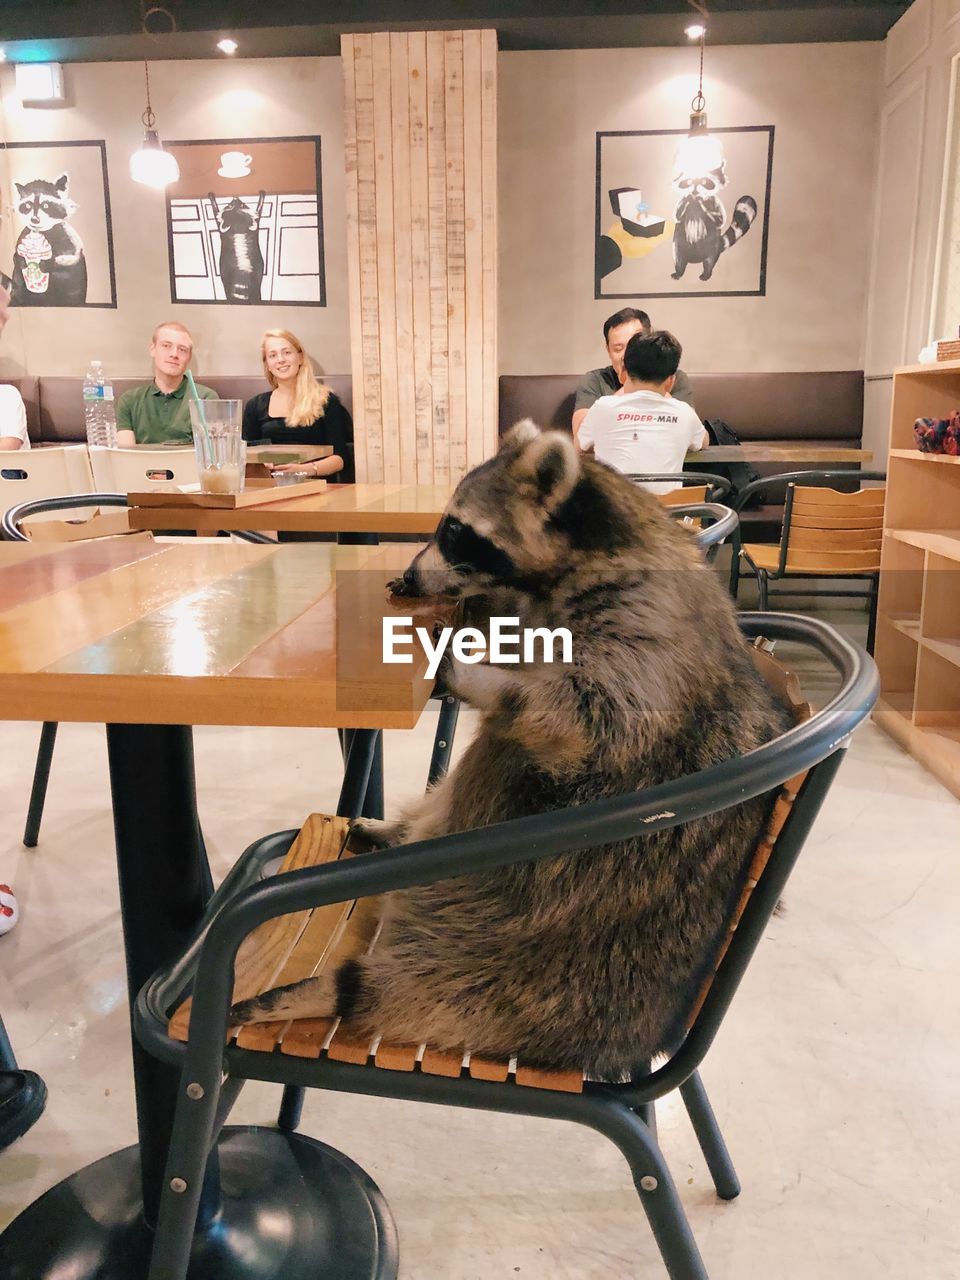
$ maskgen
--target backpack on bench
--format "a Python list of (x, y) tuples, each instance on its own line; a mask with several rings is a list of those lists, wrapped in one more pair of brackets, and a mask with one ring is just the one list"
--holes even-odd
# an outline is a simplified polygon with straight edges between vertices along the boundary
[[(709, 463), (709, 470), (730, 480), (733, 492), (729, 497), (735, 497), (749, 484), (761, 478), (756, 469), (746, 462), (729, 462), (727, 463)], [(737, 446), (742, 443), (733, 430), (726, 422), (720, 419), (714, 419), (703, 422), (713, 445)], [(751, 495), (743, 509), (756, 509), (762, 507), (766, 500), (766, 492), (761, 490)]]

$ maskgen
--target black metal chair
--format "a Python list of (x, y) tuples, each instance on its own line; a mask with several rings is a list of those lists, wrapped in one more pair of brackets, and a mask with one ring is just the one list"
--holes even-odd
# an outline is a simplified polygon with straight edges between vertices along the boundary
[[(97, 493), (53, 497), (29, 500), (9, 508), (0, 519), (0, 534), (3, 540), (28, 542), (29, 538), (22, 528), (23, 522), (34, 515), (88, 507), (128, 507), (127, 498), (125, 494)], [(31, 849), (37, 845), (58, 727), (57, 722), (44, 722), (42, 726), (23, 839), (24, 846)], [(275, 541), (262, 533), (252, 532), (238, 532), (233, 535), (244, 541), (255, 543), (271, 543)]]
[[(135, 1031), (146, 1050), (183, 1070), (170, 1148), (149, 1280), (182, 1280), (186, 1273), (208, 1157), (244, 1081), (250, 1079), (569, 1120), (590, 1126), (609, 1137), (624, 1154), (671, 1280), (706, 1280), (707, 1274), (656, 1138), (653, 1103), (679, 1088), (721, 1198), (735, 1198), (739, 1184), (698, 1073), (839, 766), (849, 736), (868, 715), (878, 694), (874, 662), (825, 623), (797, 615), (741, 614), (740, 625), (747, 636), (795, 641), (819, 652), (841, 676), (841, 688), (822, 710), (763, 747), (694, 775), (631, 794), (261, 880), (262, 863), (289, 848), (297, 833), (282, 832), (250, 846), (211, 901), (205, 922), (185, 955), (141, 990), (135, 1009)], [(458, 876), (569, 853), (671, 827), (726, 808), (782, 785), (780, 826), (714, 978), (680, 1048), (659, 1068), (642, 1063), (627, 1082), (583, 1081), (580, 1093), (475, 1078), (463, 1070), (455, 1079), (415, 1070), (392, 1070), (350, 1062), (253, 1051), (227, 1043), (227, 1022), (234, 984), (234, 964), (240, 943), (259, 924), (278, 916)], [(169, 1037), (168, 1018), (193, 983), (193, 1005), (187, 1044)]]
[[(671, 482), (678, 485), (703, 490), (702, 495), (691, 495), (691, 499), (712, 502), (724, 499), (731, 493), (733, 487), (730, 480), (718, 474), (703, 472), (684, 472), (677, 473), (646, 473), (628, 474), (627, 478), (638, 484), (650, 482)], [(655, 494), (669, 506), (675, 501), (682, 500), (677, 489), (665, 494)]]
[[(867, 599), (869, 610), (866, 650), (872, 655), (875, 637), (883, 516), (884, 490), (859, 488), (861, 481), (882, 482), (887, 478), (883, 472), (814, 471), (785, 474), (748, 485), (736, 497), (740, 509), (754, 490), (775, 483), (787, 484), (780, 544), (743, 544), (739, 529), (734, 538), (730, 590), (736, 600), (739, 588), (741, 561), (748, 565), (757, 582), (760, 609), (767, 609), (770, 596), (795, 597), (799, 595)], [(811, 582), (821, 578), (869, 580), (868, 589), (816, 587)], [(776, 593), (769, 592), (769, 583), (789, 578), (807, 579), (810, 584), (801, 590), (779, 588)], [(831, 492), (836, 484), (845, 484), (848, 488)]]

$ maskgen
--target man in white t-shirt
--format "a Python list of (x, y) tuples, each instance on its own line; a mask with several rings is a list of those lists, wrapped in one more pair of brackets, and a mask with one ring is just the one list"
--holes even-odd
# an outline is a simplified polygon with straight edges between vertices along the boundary
[(17, 388), (9, 384), (0, 384), (0, 450), (9, 450), (30, 449), (30, 444), (25, 407), (21, 396)]
[[(630, 340), (624, 352), (625, 379), (620, 392), (596, 400), (574, 433), (579, 447), (584, 452), (592, 450), (598, 460), (626, 474), (681, 473), (687, 451), (705, 447), (710, 439), (695, 410), (670, 396), (682, 352), (681, 344), (665, 330), (646, 335), (637, 332)], [(655, 493), (665, 493), (681, 486), (678, 482), (651, 482), (642, 486)]]

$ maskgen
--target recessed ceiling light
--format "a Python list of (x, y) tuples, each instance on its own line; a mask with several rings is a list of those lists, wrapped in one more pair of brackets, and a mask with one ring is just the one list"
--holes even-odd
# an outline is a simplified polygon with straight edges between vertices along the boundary
[(692, 40), (697, 40), (705, 35), (706, 29), (703, 24), (692, 24), (685, 28), (685, 34)]
[(217, 48), (224, 53), (230, 55), (234, 54), (238, 50), (238, 45), (236, 41), (229, 38), (221, 39), (217, 44)]

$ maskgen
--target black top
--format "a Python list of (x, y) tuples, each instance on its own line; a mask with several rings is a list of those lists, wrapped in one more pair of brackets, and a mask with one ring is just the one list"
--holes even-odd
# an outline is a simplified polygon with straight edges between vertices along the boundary
[(311, 424), (298, 427), (288, 426), (285, 419), (269, 416), (269, 403), (272, 392), (268, 390), (247, 401), (244, 410), (242, 432), (245, 441), (268, 441), (272, 444), (309, 445), (331, 445), (334, 453), (343, 459), (344, 466), (340, 471), (328, 477), (331, 483), (353, 483), (355, 479), (352, 418), (335, 393), (330, 392), (322, 414)]

